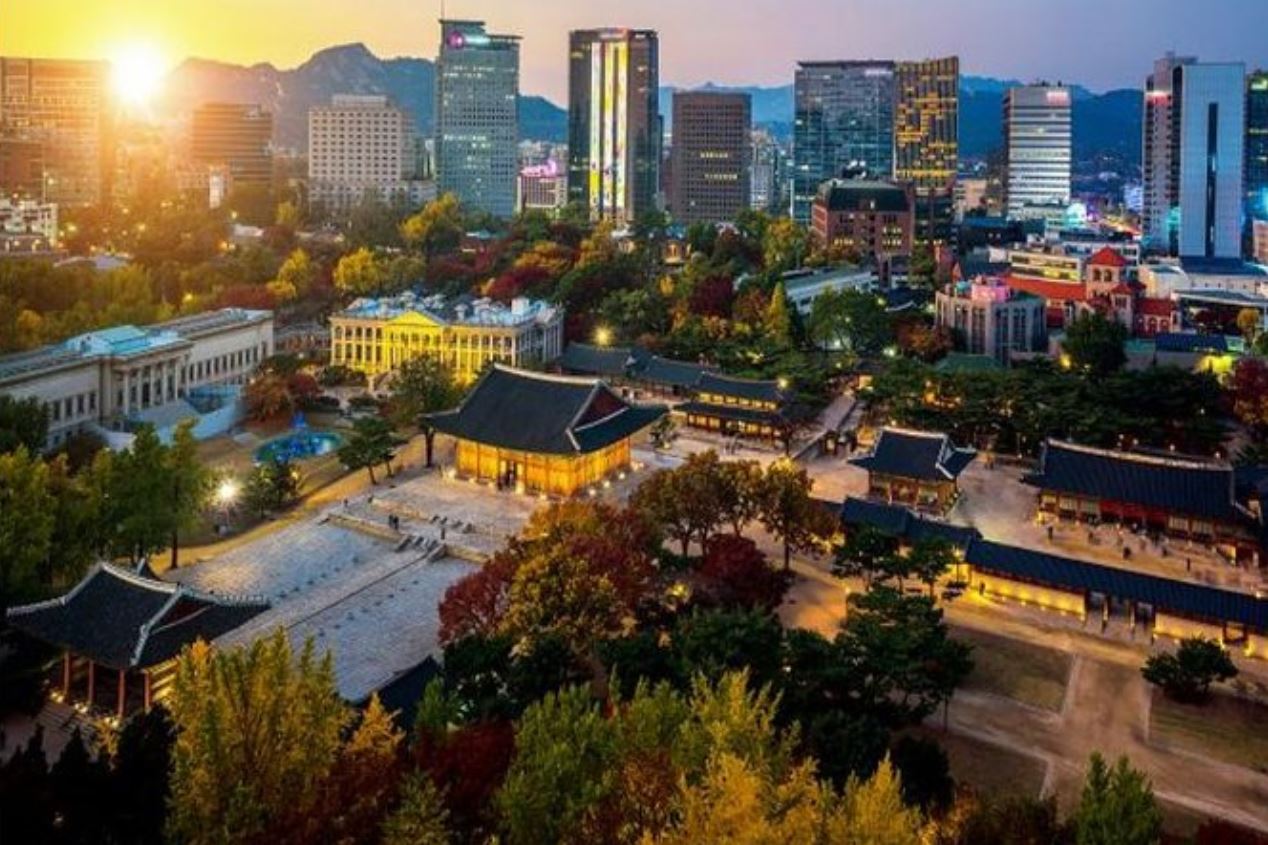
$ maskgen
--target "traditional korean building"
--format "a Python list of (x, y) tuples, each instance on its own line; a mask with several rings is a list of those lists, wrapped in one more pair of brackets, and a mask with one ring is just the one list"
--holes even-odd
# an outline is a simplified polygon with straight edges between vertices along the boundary
[(957, 449), (946, 434), (886, 427), (881, 430), (871, 450), (864, 455), (851, 459), (850, 463), (867, 470), (869, 474), (869, 495), (873, 498), (910, 505), (922, 509), (943, 512), (950, 508), (958, 495), (958, 477), (977, 454), (973, 449)]
[(456, 438), (454, 469), (457, 475), (495, 483), (506, 488), (567, 497), (631, 465), (631, 440), (667, 413), (665, 406), (630, 405), (601, 380), (527, 372), (495, 364), (482, 376), (458, 408), (428, 417), (436, 431)]
[(785, 430), (787, 397), (777, 381), (743, 379), (710, 372), (701, 373), (693, 399), (678, 406), (676, 410), (685, 416), (688, 426), (729, 434), (761, 437), (775, 439)]
[(1050, 440), (1043, 447), (1038, 470), (1022, 479), (1039, 489), (1039, 512), (1065, 519), (1111, 521), (1160, 533), (1165, 536), (1212, 544), (1230, 558), (1259, 562), (1262, 545), (1262, 528), (1252, 513), (1236, 500), (1234, 470), (1230, 464), (1191, 458), (1108, 450)]
[(63, 701), (82, 700), (90, 709), (101, 708), (113, 712), (119, 718), (162, 699), (167, 692), (180, 650), (200, 639), (209, 642), (238, 627), (268, 608), (265, 600), (213, 596), (101, 562), (77, 585), (63, 596), (39, 603), (9, 608), (6, 619), (13, 628), (63, 651), (60, 693)]

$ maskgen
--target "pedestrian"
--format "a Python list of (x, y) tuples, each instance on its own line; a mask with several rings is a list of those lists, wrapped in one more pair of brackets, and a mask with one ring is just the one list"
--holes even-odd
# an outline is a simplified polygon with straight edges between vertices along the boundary
[(1186, 566), (1186, 572), (1191, 572), (1191, 557), (1186, 556), (1185, 560)]
[(1050, 543), (1053, 541), (1054, 535), (1054, 526), (1050, 524), (1047, 527), (1047, 536)]

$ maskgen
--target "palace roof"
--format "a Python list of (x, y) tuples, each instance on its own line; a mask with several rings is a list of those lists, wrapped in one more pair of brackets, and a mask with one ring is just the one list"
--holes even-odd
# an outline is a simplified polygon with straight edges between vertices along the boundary
[(561, 369), (568, 373), (612, 377), (624, 377), (633, 361), (632, 350), (628, 347), (612, 347), (572, 342), (568, 344), (558, 362)]
[(872, 472), (901, 477), (932, 481), (951, 481), (956, 479), (977, 454), (973, 449), (956, 449), (946, 434), (894, 428), (883, 428), (870, 452), (865, 455), (851, 459), (850, 463)]
[(1234, 475), (1229, 464), (1095, 448), (1050, 439), (1043, 446), (1038, 470), (1024, 477), (1022, 481), (1044, 490), (1154, 508), (1172, 513), (1233, 522), (1248, 516), (1234, 502)]
[(784, 396), (777, 381), (747, 379), (723, 375), (713, 372), (706, 372), (701, 375), (697, 388), (701, 394), (728, 396), (752, 401), (769, 402), (778, 404), (783, 402)]
[(840, 519), (845, 525), (870, 527), (885, 535), (913, 543), (928, 539), (944, 540), (959, 548), (964, 548), (975, 539), (980, 539), (980, 535), (975, 529), (933, 520), (917, 515), (905, 507), (851, 497), (847, 497), (840, 509)]
[(600, 450), (642, 430), (667, 413), (665, 406), (631, 405), (623, 400), (604, 383), (596, 379), (541, 374), (495, 364), (476, 384), (460, 405), (452, 410), (431, 415), (427, 418), (437, 430), (457, 438), (517, 451), (563, 455), (583, 454)]
[(12, 628), (112, 669), (143, 669), (174, 659), (184, 647), (199, 639), (210, 641), (240, 626), (269, 607), (265, 600), (215, 596), (194, 590), (186, 586), (154, 579), (103, 562), (95, 566), (78, 585), (61, 597), (34, 604), (10, 608), (6, 615)]

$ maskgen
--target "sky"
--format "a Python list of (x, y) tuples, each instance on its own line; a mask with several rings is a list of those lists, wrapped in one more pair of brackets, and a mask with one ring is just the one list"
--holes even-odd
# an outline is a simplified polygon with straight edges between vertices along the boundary
[[(662, 84), (692, 87), (707, 82), (740, 85), (788, 85), (798, 59), (911, 58), (959, 54), (964, 74), (1084, 84), (1094, 90), (1140, 86), (1154, 59), (1169, 49), (1211, 60), (1239, 60), (1253, 66), (1268, 66), (1268, 0), (445, 0), (448, 17), (486, 19), (493, 31), (522, 35), (522, 90), (562, 101), (566, 96), (566, 49), (568, 29), (604, 26), (651, 28), (660, 32)], [(0, 54), (54, 57), (111, 58), (146, 44), (171, 66), (189, 55), (246, 64), (263, 61), (289, 69), (323, 47), (360, 40), (378, 55), (435, 57), (442, 0), (0, 0)]]

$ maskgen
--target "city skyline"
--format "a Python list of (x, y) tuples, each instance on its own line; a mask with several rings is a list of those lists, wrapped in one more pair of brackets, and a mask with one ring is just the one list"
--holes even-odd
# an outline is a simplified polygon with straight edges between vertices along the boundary
[[(687, 87), (705, 84), (777, 86), (791, 84), (796, 61), (877, 58), (914, 59), (958, 53), (963, 59), (962, 73), (1029, 82), (1044, 79), (1102, 90), (1140, 86), (1152, 60), (1169, 49), (1214, 60), (1244, 60), (1250, 68), (1268, 65), (1268, 43), (1258, 36), (1268, 25), (1268, 5), (1254, 0), (1220, 0), (1218, 16), (1185, 0), (1127, 0), (1109, 5), (1079, 0), (1027, 9), (1024, 25), (1014, 23), (1017, 5), (1003, 0), (962, 0), (952, 7), (923, 0), (857, 0), (816, 3), (811, 0), (755, 0), (737, 9), (719, 0), (702, 0), (687, 11), (668, 0), (649, 0), (632, 13), (615, 0), (548, 0), (531, 8), (503, 3), (448, 0), (445, 12), (451, 18), (485, 19), (493, 29), (523, 36), (522, 90), (562, 103), (567, 97), (567, 32), (573, 29), (607, 26), (656, 29), (661, 34), (664, 84)], [(71, 0), (49, 0), (7, 12), (0, 53), (58, 58), (119, 58), (141, 46), (169, 69), (190, 56), (239, 64), (270, 63), (282, 69), (297, 66), (318, 50), (343, 43), (361, 41), (378, 55), (435, 58), (441, 3), (418, 3), (407, 0), (372, 0), (355, 19), (333, 0), (264, 0), (252, 3), (234, 0), (218, 4), (214, 17), (154, 0), (127, 0), (85, 8)], [(1046, 35), (1019, 51), (1015, 47), (1033, 27)], [(1085, 44), (1097, 63), (1087, 63), (1071, 44)], [(274, 37), (279, 27), (258, 25), (271, 19), (289, 35), (283, 44)], [(998, 27), (969, 26), (983, 19), (997, 21)]]

